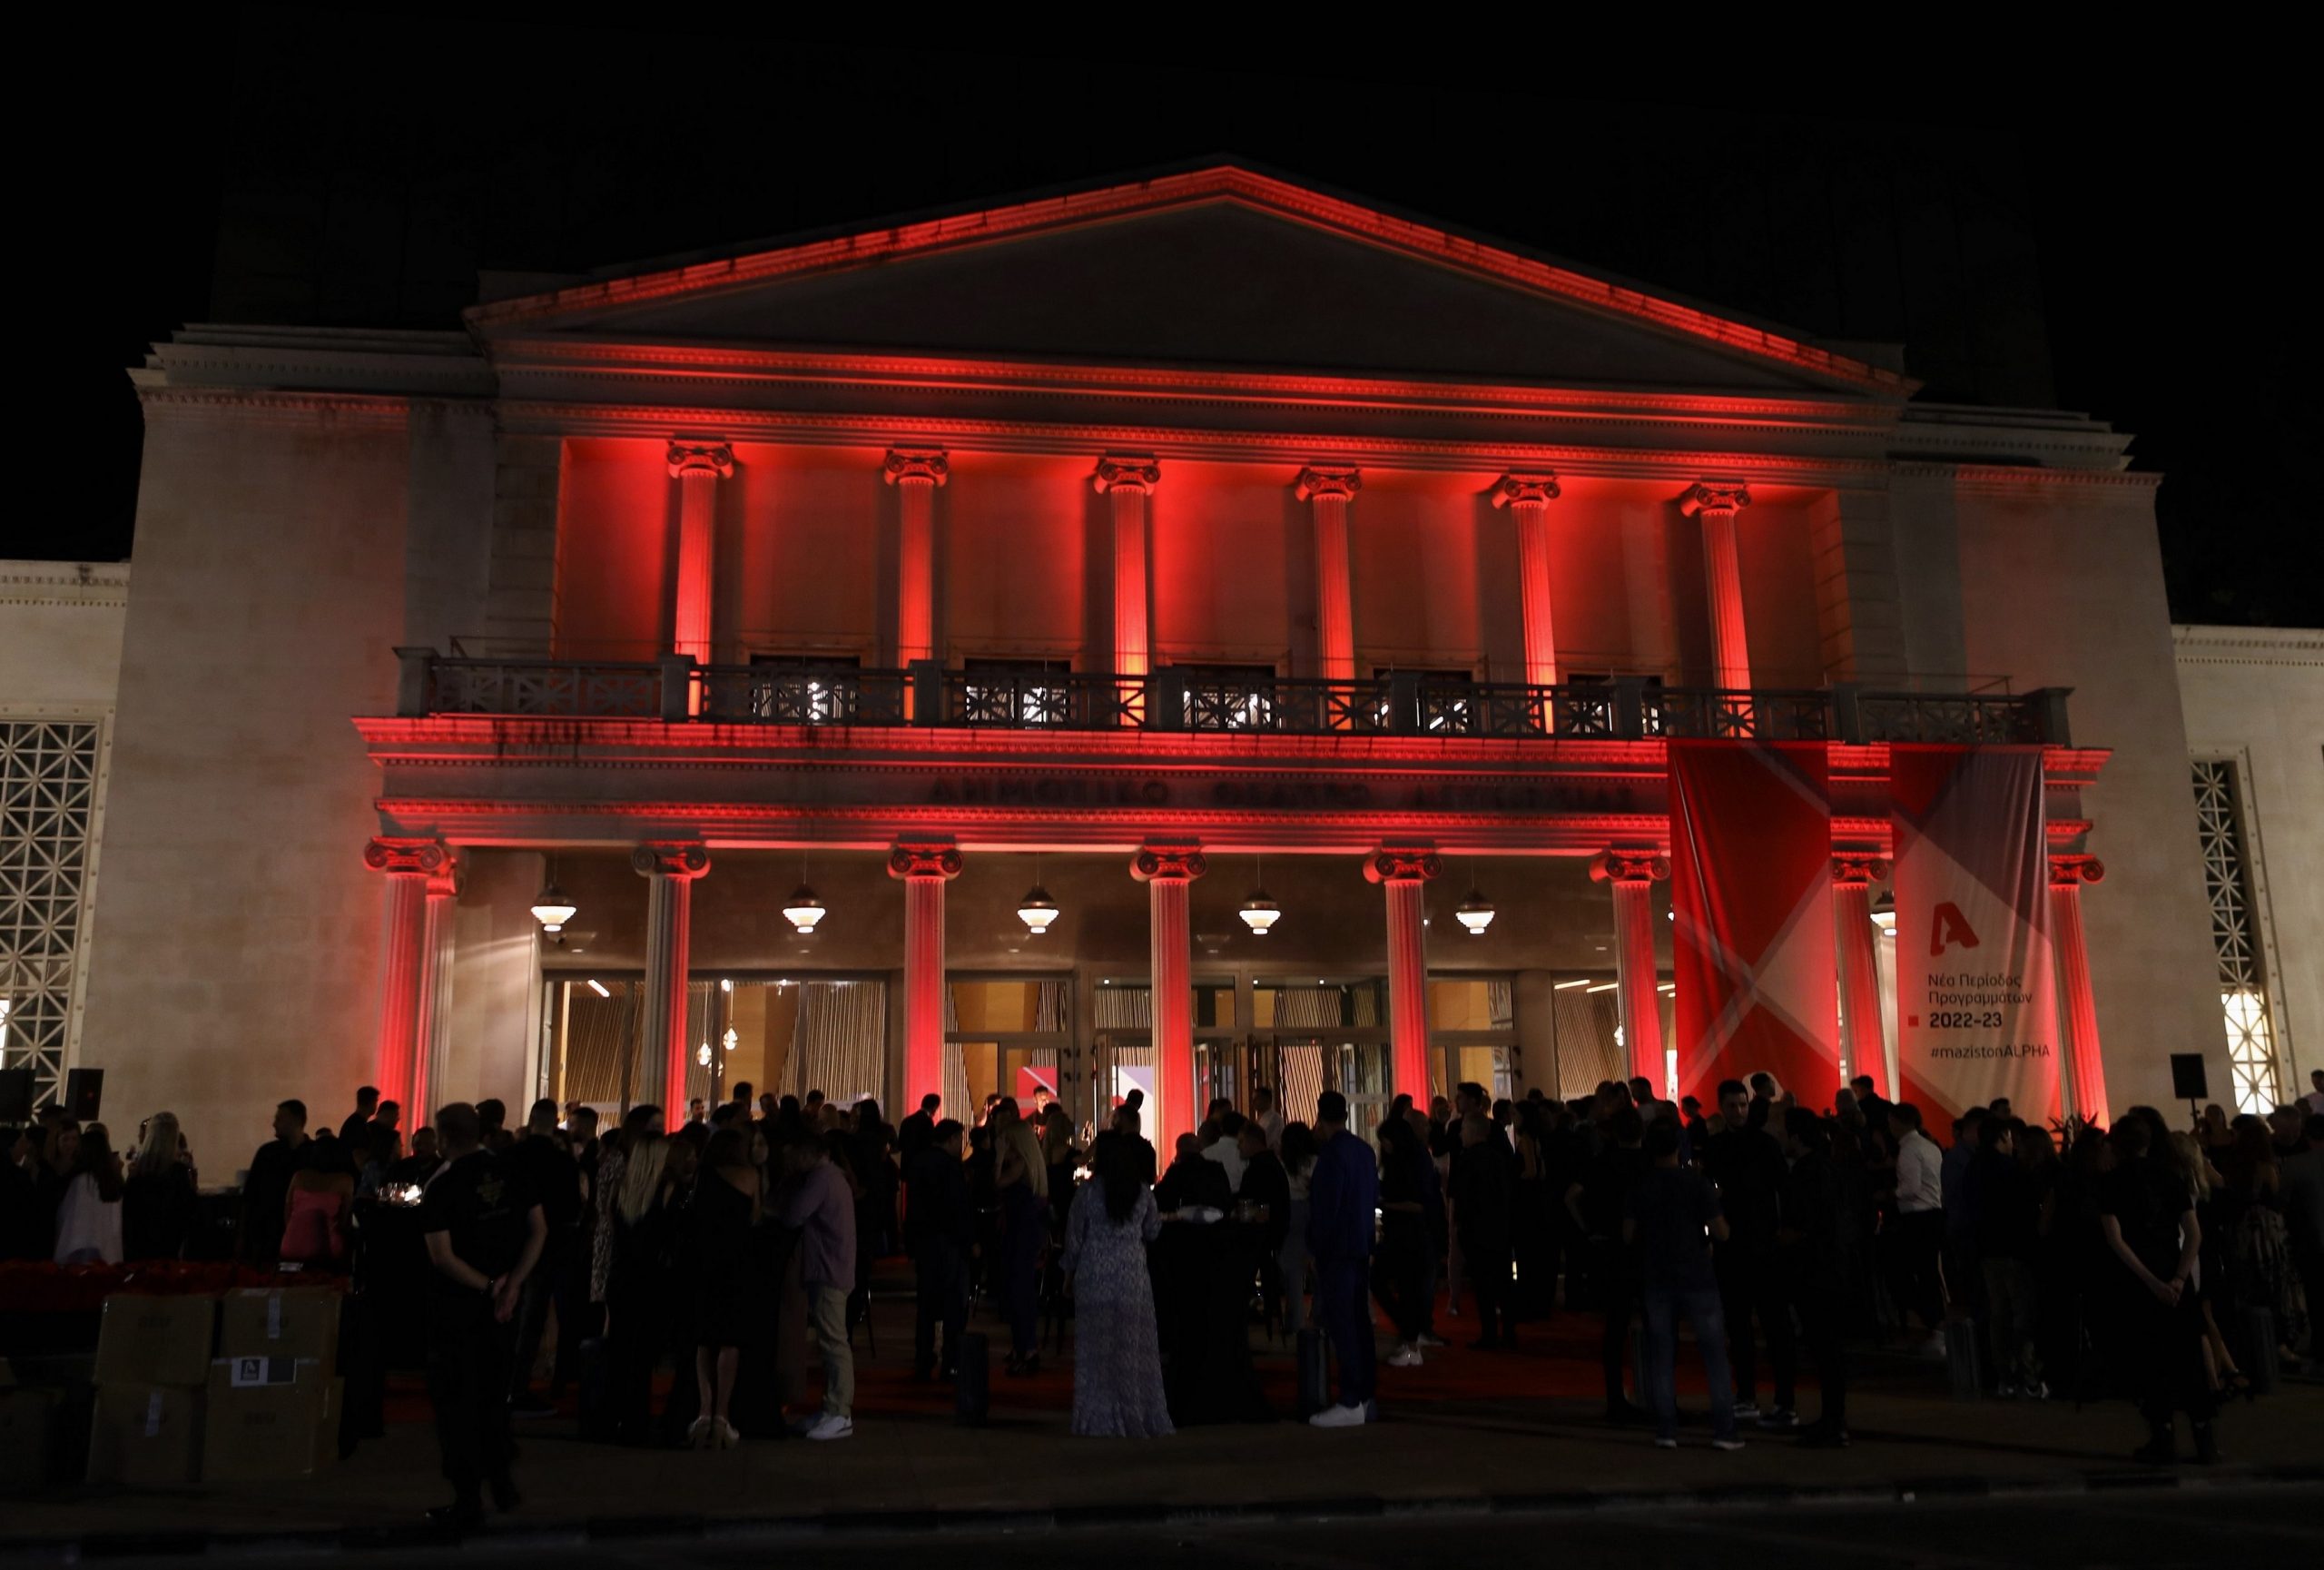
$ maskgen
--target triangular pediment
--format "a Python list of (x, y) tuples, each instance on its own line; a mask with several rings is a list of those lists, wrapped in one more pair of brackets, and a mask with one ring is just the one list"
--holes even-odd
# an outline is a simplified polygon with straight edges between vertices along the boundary
[(1807, 392), (1903, 399), (1913, 387), (1905, 378), (1782, 333), (1231, 167), (645, 273), (478, 308), (470, 319), (485, 333), (771, 345), (1459, 379), (1526, 384), (1694, 390), (1742, 396)]

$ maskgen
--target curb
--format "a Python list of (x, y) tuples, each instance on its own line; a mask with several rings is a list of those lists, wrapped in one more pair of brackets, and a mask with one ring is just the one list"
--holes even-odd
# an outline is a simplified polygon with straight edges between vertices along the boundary
[[(1965, 1475), (1792, 1487), (1758, 1484), (1669, 1490), (1617, 1489), (1401, 1498), (1359, 1496), (1194, 1506), (1146, 1502), (1035, 1509), (936, 1509), (871, 1514), (860, 1511), (759, 1517), (651, 1515), (608, 1516), (488, 1531), (473, 1538), (478, 1546), (535, 1549), (655, 1541), (786, 1540), (958, 1533), (988, 1535), (1029, 1535), (1136, 1526), (1166, 1528), (1285, 1525), (1364, 1519), (1406, 1520), (1477, 1516), (1568, 1516), (1580, 1514), (1898, 1506), (1973, 1499), (2026, 1500), (2140, 1491), (2199, 1491), (2314, 1486), (2324, 1483), (2324, 1466), (2239, 1466), (2213, 1470), (2117, 1469), (2043, 1477), (1994, 1479)], [(260, 1533), (162, 1531), (0, 1539), (0, 1561), (49, 1563), (199, 1555), (212, 1551), (368, 1555), (445, 1545), (463, 1539), (418, 1524)]]

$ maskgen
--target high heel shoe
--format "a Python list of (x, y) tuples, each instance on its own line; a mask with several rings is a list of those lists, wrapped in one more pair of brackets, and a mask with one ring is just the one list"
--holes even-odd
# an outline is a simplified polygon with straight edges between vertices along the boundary
[(693, 1449), (703, 1449), (714, 1447), (714, 1424), (717, 1420), (707, 1415), (697, 1417), (688, 1427), (685, 1436), (686, 1447)]
[(2219, 1395), (2229, 1399), (2240, 1397), (2247, 1402), (2256, 1399), (2256, 1390), (2249, 1377), (2239, 1369), (2232, 1369), (2222, 1376)]
[(714, 1437), (713, 1447), (721, 1450), (732, 1449), (740, 1444), (741, 1437), (739, 1432), (730, 1421), (722, 1417), (716, 1420), (712, 1430)]

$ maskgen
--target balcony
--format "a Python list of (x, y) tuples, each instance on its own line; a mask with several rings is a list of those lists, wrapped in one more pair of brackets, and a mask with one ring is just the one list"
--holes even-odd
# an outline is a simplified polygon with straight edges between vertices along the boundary
[(1474, 683), (1414, 673), (1350, 683), (1292, 678), (1219, 679), (1166, 667), (1143, 676), (956, 671), (925, 660), (901, 670), (704, 666), (678, 655), (642, 663), (447, 657), (429, 648), (401, 648), (398, 715), (814, 727), (917, 726), (1023, 731), (1125, 731), (1269, 736), (1610, 740), (1683, 738), (2069, 746), (2065, 687), (2019, 693), (1879, 691), (1847, 684), (1819, 689), (1733, 690), (1659, 686), (1634, 677), (1549, 686)]

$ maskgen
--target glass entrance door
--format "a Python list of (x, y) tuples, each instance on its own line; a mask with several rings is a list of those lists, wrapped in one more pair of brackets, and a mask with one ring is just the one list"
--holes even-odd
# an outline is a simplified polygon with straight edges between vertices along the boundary
[(1350, 1129), (1368, 1139), (1384, 1118), (1393, 1099), (1390, 1045), (1380, 1033), (1344, 1032), (1318, 1035), (1280, 1032), (1263, 1039), (1265, 1049), (1274, 1061), (1280, 1102), (1287, 1121), (1314, 1123), (1318, 1096), (1325, 1090), (1335, 1091), (1348, 1100)]

